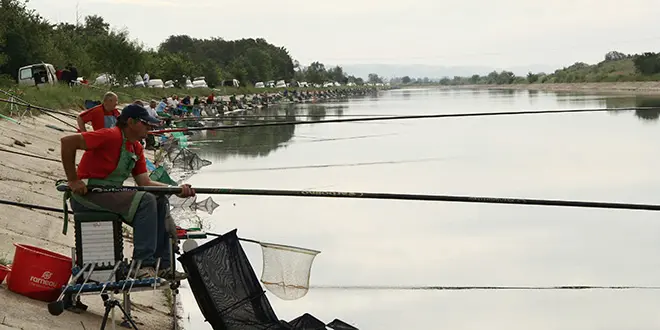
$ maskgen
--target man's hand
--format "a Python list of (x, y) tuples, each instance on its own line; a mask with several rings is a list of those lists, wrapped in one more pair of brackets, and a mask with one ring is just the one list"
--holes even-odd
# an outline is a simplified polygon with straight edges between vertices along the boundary
[(76, 180), (74, 181), (68, 181), (67, 185), (71, 190), (74, 193), (80, 195), (85, 195), (87, 192), (87, 188), (85, 183), (81, 180)]
[(181, 194), (178, 194), (177, 197), (184, 198), (192, 197), (195, 196), (195, 191), (191, 186), (190, 184), (183, 184), (179, 186), (183, 189), (182, 190)]

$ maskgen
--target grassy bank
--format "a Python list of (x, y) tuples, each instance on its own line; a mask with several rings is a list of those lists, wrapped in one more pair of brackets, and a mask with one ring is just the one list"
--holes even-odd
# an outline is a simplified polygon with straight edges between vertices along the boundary
[[(71, 87), (60, 84), (52, 86), (32, 87), (22, 87), (0, 88), (16, 95), (29, 103), (39, 106), (54, 109), (69, 109), (84, 110), (84, 100), (101, 100), (103, 96), (108, 90), (102, 87), (80, 85)], [(194, 97), (206, 97), (212, 93), (218, 96), (223, 96), (279, 92), (285, 89), (244, 87), (238, 88), (231, 88), (227, 87), (214, 90), (206, 88), (183, 89), (177, 88), (156, 89), (150, 88), (115, 88), (109, 89), (118, 95), (120, 103), (129, 103), (138, 99), (143, 100), (160, 99), (167, 96), (176, 95), (180, 97), (187, 95)], [(373, 87), (358, 86), (352, 87), (341, 86), (329, 88), (296, 88), (297, 90), (316, 91), (347, 89), (368, 89)], [(9, 104), (0, 104), (0, 113), (9, 114)], [(1, 94), (0, 98), (7, 99), (7, 95)]]

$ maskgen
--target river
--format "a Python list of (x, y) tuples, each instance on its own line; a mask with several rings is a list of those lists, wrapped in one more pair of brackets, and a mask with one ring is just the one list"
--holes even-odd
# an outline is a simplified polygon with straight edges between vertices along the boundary
[[(477, 117), (285, 126), (217, 133), (195, 138), (223, 140), (196, 146), (200, 156), (213, 162), (187, 181), (195, 186), (273, 189), (304, 189), (483, 196), (648, 203), (657, 204), (660, 193), (660, 156), (655, 147), (660, 138), (657, 112), (613, 112)], [(660, 285), (660, 219), (656, 212), (531, 206), (351, 199), (238, 196), (212, 196), (219, 206), (211, 216), (200, 214), (208, 231), (224, 233), (237, 227), (239, 237), (321, 250), (312, 266), (311, 285), (340, 286), (542, 286), (573, 285)], [(304, 298), (288, 302), (266, 292), (278, 318), (289, 321), (307, 312), (327, 323), (337, 318), (362, 329), (581, 329), (650, 329), (660, 327), (660, 291), (646, 290), (614, 291), (592, 290), (464, 291), (431, 291), (327, 289), (311, 289)], [(376, 97), (281, 108), (280, 113), (313, 115), (315, 120), (358, 115), (393, 115), (616, 107), (656, 104), (655, 100), (641, 97), (545, 93), (532, 91), (446, 90), (432, 89), (389, 90)], [(209, 329), (185, 283), (179, 297), (185, 305), (184, 322), (186, 329)], [(257, 244), (242, 243), (258, 276), (262, 273), (261, 250)], [(335, 167), (286, 168), (340, 163)]]

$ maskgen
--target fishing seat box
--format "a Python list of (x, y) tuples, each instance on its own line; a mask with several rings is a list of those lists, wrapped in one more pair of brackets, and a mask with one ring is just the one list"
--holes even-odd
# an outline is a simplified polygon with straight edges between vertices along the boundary
[[(75, 264), (80, 270), (86, 263), (95, 263), (94, 270), (88, 281), (104, 282), (108, 280), (117, 262), (124, 260), (123, 251), (122, 222), (120, 217), (113, 213), (94, 211), (80, 212), (74, 213), (75, 243)], [(118, 271), (115, 277), (116, 281), (122, 280), (121, 271)], [(87, 275), (87, 270), (84, 275), (79, 278), (81, 283)]]

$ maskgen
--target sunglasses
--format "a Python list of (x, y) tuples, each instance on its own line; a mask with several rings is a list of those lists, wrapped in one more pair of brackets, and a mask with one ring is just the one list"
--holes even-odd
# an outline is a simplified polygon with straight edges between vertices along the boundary
[(142, 119), (138, 119), (140, 122), (146, 126), (151, 129), (152, 128), (156, 127), (156, 125), (146, 120)]

